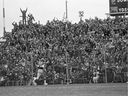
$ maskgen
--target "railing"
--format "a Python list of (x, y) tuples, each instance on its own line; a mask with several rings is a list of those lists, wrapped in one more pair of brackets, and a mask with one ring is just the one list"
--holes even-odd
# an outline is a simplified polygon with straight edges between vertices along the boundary
[(28, 85), (28, 82), (26, 81), (6, 81), (1, 83), (4, 83), (2, 84), (0, 85), (2, 86), (24, 86)]
[[(12, 80), (14, 81), (6, 80), (4, 81), (0, 81), (0, 86), (29, 86), (34, 84), (30, 84), (30, 82), (28, 79), (27, 81), (23, 80), (18, 80), (16, 81)], [(68, 84), (82, 84), (93, 83), (93, 80), (92, 79), (84, 78), (70, 78), (68, 82), (70, 83)], [(48, 79), (45, 81), (49, 84), (47, 85), (53, 85), (60, 84), (64, 85), (62, 84), (67, 84), (67, 79), (65, 78), (60, 78), (56, 79)], [(127, 71), (124, 76), (124, 79), (123, 77), (121, 80), (121, 82), (112, 82), (115, 83), (123, 83), (127, 82), (128, 80)], [(37, 85), (44, 85), (44, 80), (38, 80), (37, 79), (38, 83)], [(101, 76), (98, 81), (98, 83), (106, 83), (104, 81), (104, 77), (101, 78)], [(116, 81), (122, 77), (119, 77), (117, 75), (117, 77), (113, 79)], [(123, 81), (123, 82), (122, 81), (122, 79), (123, 79)]]

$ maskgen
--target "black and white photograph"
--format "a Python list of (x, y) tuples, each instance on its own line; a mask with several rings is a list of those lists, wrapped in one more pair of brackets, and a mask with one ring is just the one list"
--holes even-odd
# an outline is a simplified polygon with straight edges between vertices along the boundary
[(0, 0), (0, 96), (128, 96), (128, 0)]

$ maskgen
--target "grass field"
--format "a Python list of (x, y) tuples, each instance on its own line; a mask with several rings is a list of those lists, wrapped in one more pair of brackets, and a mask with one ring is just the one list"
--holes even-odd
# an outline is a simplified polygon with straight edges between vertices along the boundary
[(0, 96), (128, 96), (128, 91), (127, 93), (128, 89), (127, 88), (128, 84), (125, 83), (121, 84), (115, 83), (113, 84), (80, 84), (76, 85), (78, 84), (72, 85), (56, 85), (40, 86), (33, 86), (17, 87), (0, 87)]

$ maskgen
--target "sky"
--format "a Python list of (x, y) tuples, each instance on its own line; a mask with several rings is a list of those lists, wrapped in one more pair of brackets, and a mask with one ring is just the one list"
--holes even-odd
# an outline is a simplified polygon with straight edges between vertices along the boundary
[[(47, 20), (53, 21), (52, 20), (55, 18), (62, 20), (64, 16), (65, 8), (65, 0), (4, 0), (5, 10), (5, 22), (6, 30), (7, 32), (11, 32), (12, 28), (13, 28), (12, 24), (15, 20), (15, 22), (19, 22), (21, 19), (20, 15), (21, 16), (22, 15), (20, 11), (20, 8), (24, 10), (27, 8), (28, 8), (27, 14), (32, 13), (37, 23), (39, 20), (41, 24), (46, 24)], [(109, 0), (67, 0), (68, 2), (68, 20), (72, 22), (72, 23), (80, 21), (79, 20), (79, 11), (84, 11), (84, 15), (83, 19), (95, 18), (96, 17), (103, 19), (107, 16), (104, 14), (109, 12)], [(0, 37), (3, 36), (3, 14), (2, 9), (3, 11), (3, 0), (0, 0)]]

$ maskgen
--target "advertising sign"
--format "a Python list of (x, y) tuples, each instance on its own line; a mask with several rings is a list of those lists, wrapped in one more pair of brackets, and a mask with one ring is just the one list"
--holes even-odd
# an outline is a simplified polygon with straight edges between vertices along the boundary
[(111, 14), (111, 16), (124, 15), (128, 15), (128, 0), (109, 0), (110, 16)]

